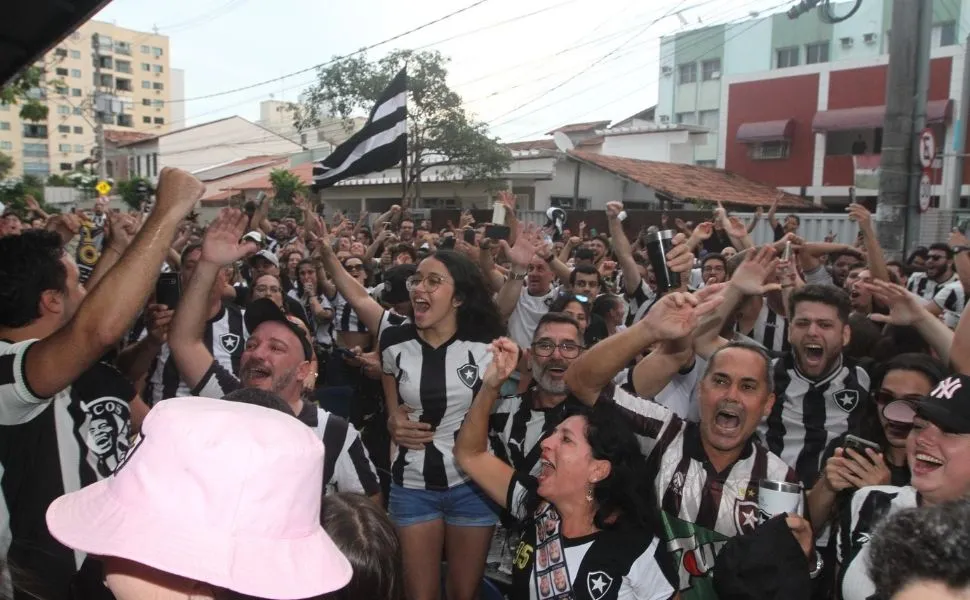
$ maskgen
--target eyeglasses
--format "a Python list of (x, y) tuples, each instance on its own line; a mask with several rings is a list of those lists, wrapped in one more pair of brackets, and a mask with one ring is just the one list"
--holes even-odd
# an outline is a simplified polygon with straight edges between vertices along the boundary
[(948, 258), (944, 255), (940, 254), (929, 254), (926, 260), (929, 261), (942, 261), (947, 259)]
[(263, 294), (268, 293), (281, 293), (281, 288), (276, 286), (271, 286), (261, 285), (255, 287), (254, 290), (257, 293)]
[(910, 402), (915, 404), (923, 400), (925, 396), (914, 394), (909, 394), (901, 396), (897, 396), (888, 390), (879, 390), (875, 395), (874, 399), (877, 404), (886, 405), (894, 401), (899, 400)]
[(561, 355), (565, 358), (577, 358), (584, 347), (572, 342), (564, 342), (557, 344), (551, 340), (539, 340), (532, 345), (533, 352), (536, 356), (544, 358), (552, 356), (556, 349), (558, 348)]
[(443, 283), (447, 283), (448, 279), (436, 274), (431, 274), (426, 277), (419, 275), (413, 275), (406, 280), (406, 289), (410, 292), (415, 290), (424, 283), (424, 287), (427, 292), (433, 292), (439, 288)]
[(345, 269), (349, 272), (353, 272), (362, 271), (364, 268), (363, 264), (356, 264), (352, 265), (345, 265)]

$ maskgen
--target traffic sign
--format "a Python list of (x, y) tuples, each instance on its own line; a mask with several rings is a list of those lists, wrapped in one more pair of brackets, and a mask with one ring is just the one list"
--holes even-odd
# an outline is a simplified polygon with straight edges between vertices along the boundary
[(932, 129), (926, 128), (921, 131), (919, 143), (919, 156), (921, 166), (925, 169), (931, 168), (936, 157), (936, 144), (935, 135)]
[(102, 196), (107, 196), (111, 190), (111, 186), (108, 182), (104, 180), (100, 180), (95, 187), (96, 191)]
[(932, 189), (932, 182), (929, 173), (923, 173), (920, 180), (919, 189), (919, 207), (921, 212), (926, 212), (930, 206), (931, 193)]

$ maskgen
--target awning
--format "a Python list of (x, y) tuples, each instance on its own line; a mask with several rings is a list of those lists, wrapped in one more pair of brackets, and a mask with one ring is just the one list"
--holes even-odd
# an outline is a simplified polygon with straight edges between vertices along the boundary
[[(818, 132), (840, 131), (862, 129), (873, 129), (882, 127), (884, 121), (886, 108), (884, 104), (879, 106), (858, 107), (817, 112), (813, 120), (813, 131)], [(951, 121), (953, 103), (951, 99), (927, 101), (926, 119), (928, 124), (947, 123)]]
[(794, 119), (744, 123), (738, 128), (736, 140), (741, 143), (756, 143), (772, 141), (781, 141), (791, 138), (794, 128)]

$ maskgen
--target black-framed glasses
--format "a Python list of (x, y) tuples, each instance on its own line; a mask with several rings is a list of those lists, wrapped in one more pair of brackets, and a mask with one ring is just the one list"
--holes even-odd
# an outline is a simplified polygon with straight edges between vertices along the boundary
[(565, 358), (577, 358), (583, 349), (583, 346), (572, 342), (562, 342), (558, 344), (551, 340), (542, 339), (533, 343), (532, 350), (536, 356), (544, 358), (552, 356), (556, 349), (558, 348), (561, 355)]
[(345, 268), (348, 272), (356, 272), (363, 271), (364, 269), (364, 265), (362, 264), (355, 264), (353, 265), (346, 265)]
[(423, 284), (426, 291), (429, 292), (433, 292), (439, 288), (444, 283), (450, 281), (446, 278), (436, 274), (429, 274), (427, 277), (417, 274), (410, 277), (406, 280), (406, 288), (409, 292), (413, 291)]

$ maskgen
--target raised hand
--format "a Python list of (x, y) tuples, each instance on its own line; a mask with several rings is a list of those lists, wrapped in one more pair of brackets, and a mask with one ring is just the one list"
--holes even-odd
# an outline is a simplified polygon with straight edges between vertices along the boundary
[(500, 241), (503, 251), (515, 267), (523, 268), (527, 267), (539, 248), (539, 240), (538, 229), (534, 224), (530, 223), (526, 226), (522, 226), (521, 222), (518, 226), (518, 233), (514, 245), (510, 247), (504, 239)]
[(728, 217), (726, 224), (724, 224), (725, 230), (730, 237), (737, 238), (745, 238), (747, 235), (747, 226), (737, 217)]
[(205, 191), (205, 185), (189, 173), (184, 170), (166, 167), (161, 171), (157, 188), (155, 205), (153, 213), (160, 215), (170, 215), (179, 220), (193, 210), (195, 206)]
[(27, 194), (25, 197), (25, 203), (28, 209), (36, 213), (40, 213), (41, 211), (38, 201), (31, 195)]
[(684, 274), (690, 272), (695, 263), (695, 257), (686, 241), (686, 236), (681, 233), (674, 236), (672, 240), (672, 249), (666, 254), (668, 268), (673, 272)]
[(661, 216), (660, 220), (661, 226), (662, 229), (666, 229), (668, 228), (669, 220), (667, 213), (662, 213)]
[(245, 234), (245, 230), (248, 219), (245, 213), (237, 209), (223, 208), (216, 219), (209, 224), (203, 240), (202, 251), (202, 260), (219, 265), (229, 265), (242, 258), (259, 250), (258, 244), (248, 240), (241, 243), (240, 239)]
[(702, 222), (695, 228), (691, 234), (691, 237), (700, 242), (708, 240), (713, 234), (713, 223), (709, 222)]
[(860, 283), (866, 291), (872, 294), (873, 298), (885, 306), (889, 307), (890, 311), (888, 315), (874, 313), (870, 315), (870, 319), (877, 323), (886, 323), (898, 326), (910, 326), (924, 318), (933, 318), (932, 314), (927, 311), (921, 304), (921, 299), (902, 286), (881, 280), (869, 280)]
[(963, 247), (970, 246), (970, 241), (958, 228), (953, 228), (949, 237), (948, 243), (951, 248), (962, 246)]
[(498, 193), (499, 201), (505, 206), (507, 211), (515, 213), (517, 205), (517, 198), (515, 194), (510, 191), (502, 191)]
[(706, 288), (695, 294), (680, 292), (669, 293), (656, 302), (643, 320), (648, 322), (647, 328), (663, 341), (672, 341), (688, 337), (696, 330), (699, 324), (699, 318), (715, 309), (723, 300), (722, 292), (724, 284), (717, 284)]
[(149, 304), (145, 312), (146, 328), (149, 336), (156, 342), (160, 344), (167, 342), (167, 336), (172, 319), (174, 315), (174, 307), (168, 307), (162, 304)]
[(847, 208), (849, 218), (853, 221), (856, 221), (862, 231), (868, 232), (872, 232), (872, 216), (869, 210), (861, 204), (857, 203), (852, 203)]
[(505, 383), (516, 368), (519, 357), (519, 348), (511, 339), (504, 337), (500, 337), (492, 342), (490, 350), (492, 354), (492, 360), (485, 372), (483, 379), (483, 384), (494, 390), (498, 390)]
[(778, 261), (775, 257), (775, 249), (771, 246), (764, 246), (757, 250), (752, 250), (747, 253), (744, 260), (730, 279), (730, 285), (744, 295), (753, 296), (760, 296), (772, 291), (780, 290), (780, 284), (764, 284), (765, 280), (774, 272)]
[(121, 253), (128, 247), (137, 232), (139, 223), (136, 217), (132, 215), (120, 213), (110, 213), (108, 216), (108, 221), (105, 233), (108, 239), (110, 247)]
[(622, 211), (624, 210), (622, 202), (612, 201), (614, 202), (608, 202), (606, 206), (606, 211), (608, 219), (617, 219)]

